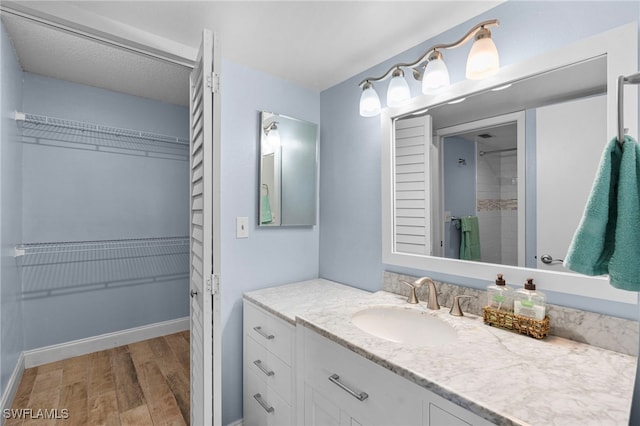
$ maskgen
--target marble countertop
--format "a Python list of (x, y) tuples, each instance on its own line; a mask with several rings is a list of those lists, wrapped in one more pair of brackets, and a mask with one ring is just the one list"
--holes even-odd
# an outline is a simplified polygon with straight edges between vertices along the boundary
[[(246, 293), (244, 297), (291, 323), (307, 327), (378, 364), (496, 424), (507, 425), (599, 425), (627, 425), (636, 371), (635, 357), (552, 336), (539, 340), (485, 325), (481, 317), (470, 315), (455, 317), (448, 314), (448, 307), (436, 311), (428, 310), (425, 303), (408, 305), (405, 297), (383, 291), (371, 293), (323, 280), (313, 280)], [(449, 324), (457, 331), (459, 339), (440, 347), (408, 346), (381, 339), (366, 333), (350, 323), (355, 312), (371, 306), (392, 306), (407, 309), (419, 309)]]

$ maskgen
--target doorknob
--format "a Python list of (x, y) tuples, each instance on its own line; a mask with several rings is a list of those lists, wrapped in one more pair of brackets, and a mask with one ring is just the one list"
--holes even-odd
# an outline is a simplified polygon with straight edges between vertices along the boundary
[(551, 264), (554, 262), (556, 262), (563, 263), (563, 259), (554, 259), (551, 255), (547, 254), (543, 254), (540, 259), (543, 263), (547, 264)]
[(198, 292), (197, 290), (190, 290), (190, 295), (192, 298), (196, 296), (197, 296)]

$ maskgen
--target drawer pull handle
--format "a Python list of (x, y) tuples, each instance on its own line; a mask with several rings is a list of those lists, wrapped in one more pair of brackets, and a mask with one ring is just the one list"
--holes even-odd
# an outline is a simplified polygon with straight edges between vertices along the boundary
[(262, 407), (267, 413), (272, 413), (276, 410), (272, 407), (267, 405), (265, 401), (262, 398), (261, 394), (259, 393), (258, 393), (253, 396), (254, 398)]
[(260, 326), (257, 326), (253, 328), (255, 331), (266, 339), (268, 340), (272, 340), (276, 337), (274, 335), (268, 334), (264, 332)]
[(368, 398), (368, 394), (364, 392), (359, 392), (359, 393), (353, 390), (338, 380), (340, 379), (339, 375), (335, 374), (334, 374), (329, 377), (330, 381), (337, 385), (351, 395), (360, 401), (363, 401)]
[(255, 360), (253, 363), (267, 376), (269, 377), (274, 375), (275, 374), (274, 371), (271, 371), (265, 368), (263, 365), (261, 360)]

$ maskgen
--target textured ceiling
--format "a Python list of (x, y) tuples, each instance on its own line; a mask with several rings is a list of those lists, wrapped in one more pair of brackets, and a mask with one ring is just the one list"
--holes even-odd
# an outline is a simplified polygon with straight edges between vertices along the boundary
[(172, 104), (188, 105), (189, 68), (148, 57), (116, 47), (94, 41), (14, 16), (3, 14), (2, 19), (11, 38), (22, 68), (26, 71), (59, 79), (158, 100)]
[[(283, 78), (307, 88), (320, 91), (339, 83), (377, 64), (499, 4), (502, 0), (480, 1), (211, 1), (45, 1), (3, 1), (4, 7), (22, 10), (74, 28), (81, 27), (86, 31), (106, 34), (108, 38), (131, 40), (137, 44), (163, 49), (188, 60), (193, 60), (203, 27), (218, 32), (224, 58)], [(27, 71), (179, 104), (186, 104), (187, 71), (105, 45), (96, 46), (95, 41), (81, 39), (3, 14), (22, 66)]]

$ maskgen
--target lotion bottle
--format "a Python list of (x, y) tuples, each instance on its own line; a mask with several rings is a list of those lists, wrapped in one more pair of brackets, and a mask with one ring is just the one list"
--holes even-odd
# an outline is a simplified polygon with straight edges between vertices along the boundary
[(487, 286), (488, 303), (488, 307), (498, 310), (512, 312), (513, 310), (513, 290), (507, 286), (502, 274), (498, 274), (494, 285)]
[(525, 284), (523, 289), (516, 290), (514, 294), (514, 314), (538, 320), (544, 320), (546, 313), (546, 297), (543, 293), (535, 291), (537, 290), (532, 278), (529, 278)]

